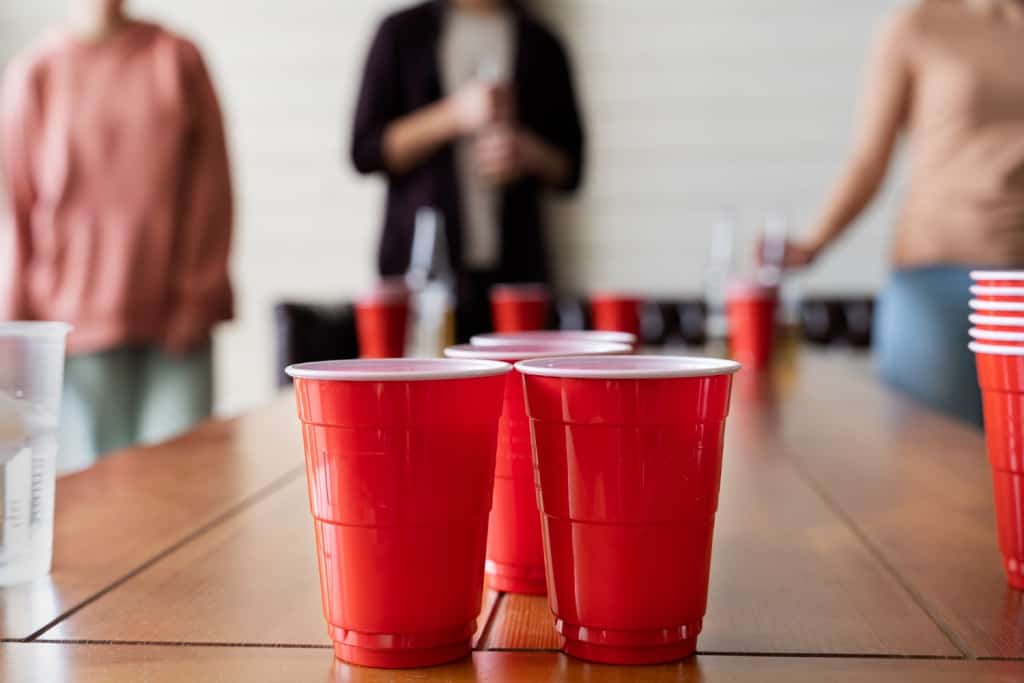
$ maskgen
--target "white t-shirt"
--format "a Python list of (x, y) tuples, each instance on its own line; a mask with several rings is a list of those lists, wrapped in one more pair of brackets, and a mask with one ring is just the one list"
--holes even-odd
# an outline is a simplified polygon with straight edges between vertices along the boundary
[[(469, 81), (480, 78), (497, 82), (511, 81), (514, 52), (514, 23), (512, 15), (508, 11), (480, 12), (461, 10), (453, 6), (446, 13), (446, 19), (439, 47), (439, 61), (443, 88), (446, 94), (454, 92)], [(463, 232), (462, 254), (465, 265), (471, 268), (487, 269), (497, 266), (500, 254), (499, 190), (477, 173), (474, 157), (474, 137), (464, 137), (455, 142), (456, 175), (461, 197)]]

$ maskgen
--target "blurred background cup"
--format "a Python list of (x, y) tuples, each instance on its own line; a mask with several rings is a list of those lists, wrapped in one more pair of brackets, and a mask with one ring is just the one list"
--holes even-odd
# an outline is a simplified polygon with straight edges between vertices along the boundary
[(732, 361), (666, 356), (595, 356), (531, 360), (515, 364), (523, 376), (527, 410), (533, 434), (548, 571), (549, 601), (566, 653), (586, 660), (618, 664), (638, 664), (673, 661), (693, 654), (706, 609), (714, 519), (718, 500), (725, 421), (728, 412), (732, 375), (740, 366)]
[(734, 282), (728, 289), (727, 304), (731, 356), (750, 368), (765, 368), (771, 364), (775, 344), (776, 318), (778, 303), (778, 287), (754, 282)]
[(975, 355), (979, 383), (982, 391), (986, 443), (992, 474), (994, 498), (999, 543), (1008, 582), (1013, 588), (1024, 589), (1024, 421), (1021, 417), (1024, 413), (1024, 343), (1001, 345), (972, 341), (969, 346)]
[(586, 330), (550, 330), (542, 331), (515, 333), (492, 333), (476, 335), (471, 338), (471, 344), (475, 346), (488, 346), (514, 344), (536, 344), (541, 343), (574, 341), (619, 343), (635, 348), (639, 338), (633, 333), (616, 331)]
[(590, 303), (593, 328), (600, 331), (617, 331), (630, 333), (641, 339), (641, 318), (644, 299), (631, 294), (614, 292), (595, 292), (590, 295)]
[(66, 338), (71, 329), (69, 325), (56, 322), (0, 322), (0, 587), (33, 580), (47, 575), (51, 568), (53, 548), (53, 520), (58, 426), (62, 393)]
[(403, 357), (405, 353), (409, 313), (409, 290), (401, 280), (387, 280), (380, 283), (371, 291), (360, 297), (355, 303), (356, 325), (361, 358), (371, 359)]
[(493, 480), (498, 423), (509, 364), (486, 361), (431, 359), (331, 361), (290, 366), (286, 372), (293, 377), (303, 433), (311, 509), (313, 514), (324, 611), (337, 658), (354, 664), (390, 668), (429, 666), (469, 655), (482, 600), (484, 559)]
[(489, 293), (494, 331), (501, 333), (508, 333), (543, 330), (548, 327), (551, 311), (551, 301), (549, 289), (543, 284), (528, 283), (530, 284), (499, 284), (491, 288)]
[[(488, 528), (486, 571), (489, 586), (497, 590), (515, 593), (542, 595), (546, 593), (544, 556), (529, 424), (526, 414), (521, 376), (514, 370), (507, 376), (501, 419), (499, 423), (493, 503)], [(444, 350), (448, 358), (504, 361), (510, 363), (534, 358), (576, 355), (629, 354), (632, 350), (630, 346), (615, 343), (579, 341), (552, 341), (544, 343), (514, 344), (486, 346), (458, 345)]]

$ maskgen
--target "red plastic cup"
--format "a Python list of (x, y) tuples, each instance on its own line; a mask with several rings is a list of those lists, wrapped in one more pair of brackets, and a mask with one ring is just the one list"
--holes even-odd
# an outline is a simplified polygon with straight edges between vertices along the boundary
[(977, 299), (970, 299), (969, 304), (970, 308), (975, 312), (983, 315), (990, 316), (1019, 318), (1024, 317), (1024, 302), (1004, 301), (988, 301)]
[(515, 364), (524, 379), (527, 413), (531, 422), (548, 570), (549, 603), (566, 653), (590, 661), (618, 664), (641, 664), (674, 661), (694, 653), (706, 608), (714, 521), (718, 500), (725, 421), (728, 412), (732, 376), (740, 364), (723, 360), (662, 356), (594, 356), (531, 360)]
[(469, 655), (482, 600), (484, 554), (494, 472), (494, 456), (503, 391), (510, 365), (495, 362), (434, 359), (332, 361), (291, 366), (287, 371), (295, 380), (299, 416), (302, 423), (311, 509), (314, 519), (324, 613), (338, 659), (371, 667), (400, 668), (434, 665)]
[(777, 288), (753, 284), (737, 284), (730, 287), (727, 300), (727, 314), (729, 326), (729, 337), (732, 356), (745, 365), (754, 368), (763, 368), (770, 365), (774, 350), (776, 312), (778, 303)]
[[(1008, 302), (1016, 302), (1020, 303), (1024, 302), (1024, 287), (1020, 286), (1014, 287), (1003, 287), (976, 285), (972, 285), (969, 289), (971, 294), (978, 300), (983, 301)], [(1024, 285), (1024, 281), (1020, 284)]]
[(988, 345), (1011, 346), (1024, 347), (1024, 328), (1016, 332), (1008, 331), (1005, 328), (1001, 330), (983, 330), (971, 327), (969, 330), (969, 335), (980, 343)]
[[(499, 423), (493, 503), (488, 528), (486, 570), (489, 586), (497, 590), (515, 593), (542, 595), (546, 592), (545, 570), (540, 517), (538, 508), (529, 423), (525, 411), (522, 377), (514, 370), (507, 377), (501, 419)], [(612, 354), (629, 354), (632, 348), (622, 344), (577, 341), (483, 347), (467, 345), (449, 347), (444, 354), (450, 358), (492, 360), (511, 362), (535, 358), (575, 355)]]
[(641, 334), (641, 309), (644, 301), (638, 297), (615, 293), (593, 293), (590, 298), (591, 313), (594, 329), (602, 331), (617, 331), (630, 333), (639, 338)]
[(1024, 590), (1024, 348), (988, 345), (972, 342), (969, 347), (975, 354), (979, 383), (982, 389), (986, 442), (993, 480), (994, 501), (1000, 549), (1008, 582), (1014, 588)]
[(515, 344), (540, 344), (554, 342), (578, 341), (593, 342), (622, 343), (635, 348), (637, 341), (637, 336), (633, 333), (617, 331), (583, 330), (546, 330), (514, 333), (495, 333), (476, 335), (471, 338), (471, 344), (475, 346), (489, 346)]
[(969, 316), (969, 320), (978, 330), (1003, 331), (1019, 331), (1024, 332), (1024, 318), (1020, 317), (1001, 317), (997, 315), (985, 315), (978, 313), (973, 313)]
[(494, 329), (501, 333), (510, 333), (539, 330), (544, 330), (548, 325), (550, 309), (550, 296), (546, 286), (539, 284), (499, 284), (490, 289), (490, 299)]
[(971, 278), (977, 286), (990, 287), (1024, 287), (1024, 270), (1013, 270), (1009, 271), (973, 271), (969, 274)]
[(404, 356), (409, 307), (408, 298), (408, 291), (403, 285), (388, 283), (384, 283), (376, 289), (360, 298), (355, 304), (356, 324), (361, 358), (398, 358)]

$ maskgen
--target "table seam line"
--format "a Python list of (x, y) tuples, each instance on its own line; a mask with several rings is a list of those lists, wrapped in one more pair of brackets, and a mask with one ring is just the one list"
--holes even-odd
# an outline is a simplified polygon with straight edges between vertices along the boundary
[(481, 631), (480, 636), (476, 641), (474, 649), (475, 651), (478, 647), (480, 651), (488, 650), (484, 646), (490, 637), (491, 631), (496, 621), (496, 617), (502, 604), (505, 600), (507, 593), (499, 591), (487, 616), (484, 627)]
[(242, 512), (248, 508), (288, 485), (300, 475), (304, 473), (305, 466), (298, 465), (247, 497), (241, 500), (124, 574), (69, 609), (63, 612), (24, 638), (4, 640), (3, 642), (21, 642), (25, 643), (38, 641), (42, 635), (154, 565)]
[(785, 459), (798, 475), (864, 546), (868, 552), (898, 584), (958, 651), (962, 659), (977, 660), (977, 656), (973, 651), (944, 620), (939, 618), (923, 595), (913, 586), (908, 578), (903, 576), (853, 519), (819, 483), (795, 457), (789, 455), (787, 449), (783, 448)]
[[(898, 660), (980, 662), (985, 661), (1020, 662), (1024, 657), (981, 657), (969, 659), (952, 655), (893, 654), (889, 653), (799, 652), (740, 651), (697, 650), (697, 656), (716, 657), (796, 659)], [(264, 643), (197, 641), (161, 641), (101, 639), (39, 639), (29, 642), (13, 639), (0, 639), (1, 643), (28, 645), (66, 645), (99, 646), (203, 648), (240, 648), (332, 650), (333, 645), (324, 644)], [(476, 648), (473, 652), (516, 653), (540, 653), (561, 654), (562, 650), (551, 648), (506, 648)]]

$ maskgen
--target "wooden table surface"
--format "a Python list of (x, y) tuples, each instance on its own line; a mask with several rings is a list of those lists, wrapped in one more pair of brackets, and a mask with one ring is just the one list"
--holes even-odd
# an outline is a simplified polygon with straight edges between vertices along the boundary
[(124, 452), (58, 482), (55, 560), (52, 577), (28, 586), (0, 590), (0, 681), (576, 681), (1024, 681), (1024, 595), (1006, 587), (997, 547), (983, 436), (884, 390), (874, 378), (866, 357), (844, 354), (806, 354), (770, 376), (747, 372), (737, 375), (716, 528), (709, 607), (697, 657), (677, 665), (635, 668), (590, 665), (561, 655), (545, 599), (486, 592), (473, 659), (447, 666), (406, 672), (377, 671), (335, 663), (323, 623), (298, 426), (290, 395), (242, 418), (210, 423), (170, 444)]

